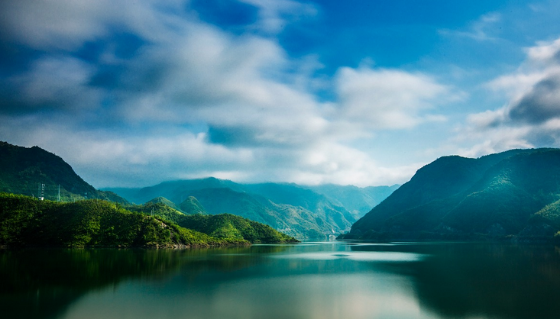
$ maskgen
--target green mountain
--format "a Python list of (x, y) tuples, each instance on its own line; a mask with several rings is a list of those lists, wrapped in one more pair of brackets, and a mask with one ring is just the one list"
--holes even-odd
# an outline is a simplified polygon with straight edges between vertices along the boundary
[(321, 203), (325, 204), (334, 209), (338, 207), (349, 212), (347, 220), (357, 220), (386, 198), (399, 187), (398, 185), (360, 188), (353, 186), (343, 186), (330, 184), (315, 186), (300, 186), (295, 184), (277, 183), (242, 184), (227, 180), (212, 178), (170, 181), (153, 186), (142, 188), (105, 188), (118, 194), (131, 202), (140, 204), (157, 197), (163, 196), (178, 204), (187, 200), (189, 191), (204, 189), (228, 188), (234, 191), (257, 195), (268, 199), (277, 204), (285, 204), (302, 208), (313, 211), (321, 207)]
[(38, 147), (27, 148), (13, 145), (0, 141), (0, 192), (4, 192), (39, 197), (49, 200), (58, 200), (59, 196), (62, 201), (71, 201), (83, 199), (103, 199), (121, 203), (127, 203), (127, 201), (114, 193), (109, 191), (103, 191), (97, 190), (76, 174), (69, 164), (59, 157)]
[(188, 214), (207, 214), (206, 210), (204, 208), (197, 199), (193, 196), (189, 196), (187, 199), (180, 204), (180, 210)]
[[(205, 210), (195, 197), (189, 197), (178, 205), (164, 197), (157, 197), (140, 206), (131, 204), (119, 196), (109, 191), (99, 191), (80, 178), (67, 163), (57, 156), (37, 147), (29, 148), (20, 147), (0, 142), (0, 245), (102, 246), (198, 246), (244, 244), (252, 242), (292, 242), (296, 240), (278, 232), (270, 227), (241, 218), (220, 216), (212, 219), (219, 219), (220, 223), (213, 221), (205, 224), (200, 222), (202, 218), (187, 224), (184, 212), (192, 214), (205, 214)], [(33, 192), (36, 181), (40, 181), (38, 191)], [(209, 225), (203, 229), (199, 225)], [(198, 227), (201, 231), (192, 230)]]
[(186, 215), (160, 202), (153, 201), (141, 206), (131, 206), (125, 208), (118, 204), (102, 200), (81, 200), (76, 202), (64, 203), (46, 200), (42, 201), (28, 196), (0, 193), (0, 245), (25, 246), (117, 246), (122, 247), (150, 246), (161, 247), (234, 245), (260, 243), (297, 242), (292, 237), (282, 234), (268, 226), (232, 215), (205, 216), (201, 215)]
[[(248, 241), (252, 243), (273, 243), (296, 242), (294, 238), (281, 233), (267, 225), (257, 222), (235, 215), (226, 213), (211, 215), (197, 213), (193, 214), (185, 214), (168, 206), (161, 202), (150, 201), (143, 205), (130, 207), (131, 210), (144, 213), (170, 221), (182, 227), (207, 234), (212, 237), (233, 241)], [(192, 197), (194, 203), (197, 199)]]
[(301, 239), (311, 239), (324, 238), (328, 235), (333, 235), (350, 230), (350, 226), (357, 220), (358, 216), (350, 212), (340, 205), (334, 203), (326, 196), (310, 189), (293, 184), (270, 183), (252, 184), (239, 184), (231, 181), (212, 178), (207, 179), (185, 180), (164, 182), (158, 185), (139, 189), (114, 188), (109, 190), (117, 193), (134, 203), (143, 203), (157, 197), (164, 197), (177, 204), (179, 209), (186, 213), (200, 213), (217, 214), (226, 212), (269, 225), (277, 230)]
[(158, 197), (156, 198), (151, 200), (146, 203), (146, 205), (161, 204), (163, 204), (167, 206), (176, 210), (180, 210), (175, 203), (174, 203), (167, 199), (163, 197)]
[(343, 186), (331, 184), (324, 184), (326, 185), (310, 186), (306, 187), (315, 192), (323, 195), (333, 204), (344, 208), (349, 211), (356, 220), (362, 217), (374, 207), (388, 197), (394, 191), (399, 188), (399, 185), (387, 186), (373, 186), (362, 188), (354, 186)]
[(42, 201), (26, 196), (0, 193), (0, 244), (16, 246), (105, 246), (157, 246), (170, 247), (178, 245), (196, 246), (221, 245), (230, 241), (210, 237), (206, 234), (183, 228), (163, 219), (139, 213), (134, 213), (124, 209), (117, 204), (102, 200), (82, 200), (75, 202), (63, 203), (46, 200)]
[(473, 159), (456, 156), (442, 157), (418, 170), (411, 180), (402, 186), (353, 225), (351, 231), (343, 238), (374, 239), (465, 239), (512, 238), (521, 241), (550, 241), (560, 228), (560, 201), (560, 149), (532, 149), (530, 150), (514, 150)]

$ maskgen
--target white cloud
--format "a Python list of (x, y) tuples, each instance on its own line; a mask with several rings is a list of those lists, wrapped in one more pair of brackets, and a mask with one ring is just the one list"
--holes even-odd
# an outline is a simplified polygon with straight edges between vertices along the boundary
[(549, 42), (539, 42), (534, 46), (526, 49), (527, 58), (516, 72), (498, 77), (488, 83), (487, 87), (495, 91), (504, 92), (509, 99), (508, 103), (504, 106), (495, 110), (489, 110), (468, 116), (466, 127), (460, 130), (461, 136), (468, 136), (470, 141), (478, 141), (470, 150), (464, 150), (465, 154), (479, 155), (483, 153), (497, 152), (515, 148), (546, 147), (560, 147), (560, 97), (560, 39)]
[(442, 116), (421, 114), (426, 110), (433, 110), (443, 100), (448, 100), (450, 89), (438, 83), (428, 75), (410, 73), (398, 70), (361, 68), (357, 69), (343, 68), (338, 72), (336, 89), (339, 97), (340, 108), (339, 118), (376, 130), (411, 128), (422, 122), (434, 120), (442, 121)]
[(528, 59), (531, 63), (538, 64), (543, 64), (547, 65), (551, 64), (558, 64), (560, 61), (560, 57), (558, 53), (560, 52), (560, 39), (556, 39), (556, 40), (548, 42), (538, 42), (537, 45), (526, 49)]
[(184, 23), (176, 14), (183, 13), (184, 0), (172, 0), (163, 2), (151, 0), (144, 1), (124, 0), (115, 1), (109, 0), (84, 1), (62, 0), (52, 1), (30, 0), (19, 0), (17, 1), (3, 1), (0, 7), (0, 24), (4, 30), (3, 33), (17, 41), (37, 49), (56, 50), (74, 50), (82, 46), (84, 42), (97, 40), (109, 35), (116, 29), (123, 29), (138, 34), (148, 40), (157, 42), (167, 38), (170, 29), (176, 28)]
[[(0, 135), (10, 142), (25, 145), (37, 145), (61, 155), (87, 180), (96, 186), (153, 184), (168, 179), (214, 176), (242, 181), (291, 181), (309, 184), (334, 183), (366, 185), (404, 183), (421, 164), (393, 167), (379, 165), (372, 154), (347, 146), (346, 142), (358, 137), (370, 137), (383, 130), (410, 129), (422, 123), (445, 121), (445, 117), (437, 112), (438, 105), (456, 98), (451, 87), (443, 85), (429, 75), (390, 69), (376, 69), (364, 66), (357, 69), (341, 68), (332, 81), (338, 100), (322, 102), (312, 93), (317, 81), (310, 71), (321, 66), (316, 57), (299, 60), (291, 59), (270, 34), (249, 31), (241, 35), (231, 34), (198, 20), (190, 12), (180, 9), (183, 2), (86, 2), (57, 2), (53, 7), (46, 2), (24, 1), (7, 6), (12, 17), (4, 23), (17, 41), (42, 51), (43, 55), (33, 60), (30, 69), (19, 75), (18, 88), (29, 104), (40, 105), (49, 102), (59, 113), (42, 116), (26, 113), (14, 117), (3, 115)], [(252, 1), (247, 1), (260, 8), (260, 19), (257, 25), (269, 33), (277, 32), (296, 15), (314, 15), (314, 6), (288, 1)], [(109, 42), (114, 28), (134, 34), (145, 41), (132, 58), (120, 59), (111, 45), (102, 46), (99, 61), (86, 62), (75, 57), (75, 52), (88, 41)], [(95, 83), (94, 79), (104, 71), (113, 79), (109, 84)], [(79, 111), (90, 110), (79, 116), (67, 110), (61, 102)], [(73, 24), (83, 23), (74, 30)]]

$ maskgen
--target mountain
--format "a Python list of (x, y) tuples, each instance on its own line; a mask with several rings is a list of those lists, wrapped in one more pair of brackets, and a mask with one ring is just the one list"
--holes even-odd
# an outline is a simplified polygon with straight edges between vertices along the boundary
[(179, 226), (206, 234), (217, 239), (223, 239), (233, 241), (248, 241), (252, 243), (274, 243), (297, 242), (294, 238), (279, 232), (267, 225), (244, 218), (237, 215), (229, 214), (225, 213), (213, 215), (199, 214), (185, 214), (168, 206), (164, 202), (150, 201), (143, 205), (129, 207), (132, 211), (141, 212), (175, 223)]
[(310, 190), (323, 195), (333, 204), (344, 208), (350, 212), (356, 220), (360, 218), (378, 204), (386, 198), (399, 187), (399, 185), (387, 186), (373, 186), (361, 188), (354, 186), (343, 186), (331, 184), (324, 184), (326, 185), (311, 186), (307, 186)]
[(188, 214), (207, 214), (206, 210), (204, 208), (197, 199), (193, 196), (189, 196), (187, 199), (180, 204), (180, 210)]
[(304, 208), (313, 212), (322, 205), (318, 203), (327, 204), (334, 209), (341, 208), (349, 212), (350, 220), (356, 221), (387, 197), (400, 186), (399, 185), (360, 188), (353, 186), (345, 186), (329, 184), (314, 186), (302, 186), (291, 183), (276, 183), (242, 184), (227, 180), (223, 180), (210, 177), (203, 179), (169, 181), (153, 186), (141, 188), (105, 188), (125, 198), (131, 202), (140, 204), (157, 197), (163, 196), (178, 204), (186, 201), (188, 192), (195, 190), (217, 188), (228, 188), (234, 191), (247, 193), (264, 197), (277, 204), (285, 204)]
[(162, 201), (153, 201), (141, 206), (132, 205), (125, 208), (119, 204), (102, 200), (82, 200), (74, 202), (56, 202), (48, 200), (42, 201), (28, 196), (0, 193), (0, 245), (21, 246), (60, 246), (81, 247), (86, 246), (155, 247), (245, 245), (252, 243), (265, 243), (298, 242), (295, 239), (279, 232), (266, 225), (231, 215), (206, 216), (202, 215), (186, 215), (168, 206)]
[(50, 200), (58, 200), (59, 196), (62, 201), (71, 201), (81, 199), (104, 199), (121, 203), (127, 203), (127, 201), (114, 193), (109, 191), (103, 191), (97, 190), (77, 175), (69, 164), (54, 154), (37, 147), (27, 148), (13, 145), (0, 141), (0, 192), (6, 192), (44, 198)]
[(296, 240), (277, 231), (268, 226), (239, 217), (221, 215), (209, 218), (188, 218), (181, 210), (198, 216), (207, 212), (195, 197), (188, 197), (178, 205), (163, 197), (155, 197), (142, 206), (133, 205), (123, 198), (109, 191), (99, 191), (79, 177), (63, 159), (38, 147), (26, 148), (0, 142), (0, 245), (102, 246), (161, 246), (194, 245), (198, 246), (244, 244), (252, 242), (292, 242)]
[[(202, 233), (184, 228), (155, 217), (126, 210), (114, 203), (101, 200), (82, 200), (74, 202), (63, 203), (46, 200), (42, 201), (26, 196), (0, 193), (0, 245), (21, 246), (67, 246), (72, 247), (95, 246), (157, 246), (170, 247), (178, 245), (190, 245), (202, 246), (228, 244), (229, 240), (221, 240)], [(235, 240), (236, 243), (248, 242)]]
[(551, 240), (560, 227), (560, 149), (531, 149), (529, 150), (512, 150), (475, 159), (454, 156), (442, 157), (418, 170), (411, 180), (403, 185), (353, 225), (350, 232), (343, 238), (372, 239), (465, 239), (512, 238), (521, 241), (546, 241)]
[[(161, 183), (157, 185), (139, 189), (127, 188), (114, 188), (108, 189), (122, 196), (135, 203), (143, 203), (157, 197), (164, 197), (176, 204), (185, 213), (199, 213), (217, 214), (226, 212), (269, 225), (280, 231), (301, 239), (316, 239), (350, 230), (350, 226), (361, 216), (356, 208), (361, 206), (363, 214), (372, 207), (367, 204), (375, 201), (373, 196), (368, 195), (366, 188), (362, 189), (355, 187), (331, 186), (327, 191), (331, 190), (330, 195), (321, 194), (307, 187), (284, 183), (241, 184), (230, 181), (213, 178), (171, 181)], [(359, 203), (352, 206), (354, 213), (349, 212), (342, 204)], [(335, 199), (337, 191), (346, 196), (339, 201)], [(361, 194), (352, 198), (351, 192), (356, 192)]]

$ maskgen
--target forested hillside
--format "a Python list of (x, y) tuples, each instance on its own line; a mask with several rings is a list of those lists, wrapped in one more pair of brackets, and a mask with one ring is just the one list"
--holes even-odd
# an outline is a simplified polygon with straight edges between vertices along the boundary
[(558, 205), (560, 198), (560, 149), (534, 149), (532, 150), (513, 150), (476, 159), (465, 158), (456, 156), (443, 157), (420, 169), (413, 178), (353, 225), (350, 233), (345, 238), (378, 239), (412, 239), (429, 238), (462, 239), (509, 238), (525, 241), (550, 241), (560, 228)]
[(25, 148), (0, 141), (0, 192), (6, 192), (44, 198), (50, 200), (72, 201), (83, 199), (103, 199), (121, 203), (128, 202), (112, 192), (97, 190), (77, 175), (69, 164), (54, 154), (37, 147)]
[[(43, 201), (26, 196), (0, 193), (0, 245), (25, 246), (117, 246), (127, 247), (148, 246), (164, 247), (237, 245), (266, 242), (295, 242), (295, 239), (282, 234), (267, 226), (229, 215), (212, 216), (218, 221), (204, 223), (204, 216), (187, 216), (162, 203), (151, 203), (145, 206), (131, 207), (129, 211), (118, 204), (102, 200), (84, 200), (67, 203), (61, 203), (47, 200)], [(189, 218), (182, 221), (182, 217)]]

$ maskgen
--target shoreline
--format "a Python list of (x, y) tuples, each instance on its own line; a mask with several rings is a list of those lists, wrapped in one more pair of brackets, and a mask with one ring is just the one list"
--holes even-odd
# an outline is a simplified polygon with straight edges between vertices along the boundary
[[(114, 245), (97, 245), (75, 246), (49, 245), (23, 245), (19, 246), (9, 245), (0, 245), (0, 250), (8, 250), (31, 249), (159, 249), (183, 250), (190, 249), (219, 248), (251, 247), (254, 243), (228, 243), (230, 244), (207, 245), (201, 245), (197, 244), (189, 245), (148, 245), (136, 246)], [(300, 242), (289, 242), (295, 244)], [(255, 243), (259, 245), (264, 243)], [(272, 244), (279, 244), (277, 243), (269, 243)]]

